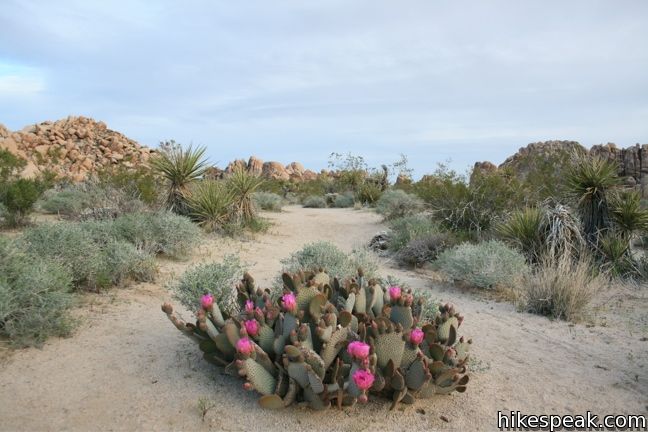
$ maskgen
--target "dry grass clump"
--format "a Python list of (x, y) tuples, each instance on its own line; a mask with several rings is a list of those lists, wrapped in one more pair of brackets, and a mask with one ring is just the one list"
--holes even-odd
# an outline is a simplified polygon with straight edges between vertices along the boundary
[(591, 259), (582, 258), (576, 261), (570, 259), (548, 260), (542, 260), (534, 273), (527, 276), (524, 282), (525, 289), (523, 300), (527, 311), (559, 319), (574, 321), (580, 320), (586, 307), (595, 295), (603, 289), (608, 282), (604, 275), (594, 273), (591, 263)]

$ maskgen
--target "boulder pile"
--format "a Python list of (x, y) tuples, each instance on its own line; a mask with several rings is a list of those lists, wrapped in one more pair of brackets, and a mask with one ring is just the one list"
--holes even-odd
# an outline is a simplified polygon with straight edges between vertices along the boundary
[(23, 175), (32, 176), (44, 170), (50, 170), (58, 175), (68, 177), (75, 181), (81, 181), (91, 174), (113, 164), (120, 164), (127, 167), (146, 165), (153, 150), (141, 145), (118, 132), (108, 129), (105, 123), (81, 116), (71, 117), (53, 122), (49, 121), (28, 126), (17, 132), (12, 132), (0, 124), (0, 148), (6, 149), (27, 161), (27, 166)]
[(297, 162), (293, 162), (284, 166), (281, 162), (272, 161), (264, 162), (255, 156), (251, 156), (247, 162), (241, 158), (230, 162), (223, 171), (214, 166), (208, 170), (207, 176), (211, 178), (221, 178), (228, 175), (237, 169), (242, 169), (253, 175), (262, 177), (268, 179), (277, 180), (294, 181), (298, 182), (303, 181), (313, 180), (317, 178), (318, 174), (310, 170), (305, 169), (301, 163)]

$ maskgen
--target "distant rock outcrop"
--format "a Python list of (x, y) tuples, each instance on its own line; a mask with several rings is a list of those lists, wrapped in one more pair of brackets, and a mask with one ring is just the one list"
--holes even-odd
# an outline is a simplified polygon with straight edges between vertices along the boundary
[(88, 175), (113, 164), (120, 164), (127, 167), (133, 167), (147, 163), (153, 150), (140, 145), (122, 134), (107, 128), (106, 124), (86, 117), (68, 117), (68, 118), (53, 122), (49, 121), (25, 127), (20, 131), (12, 132), (0, 125), (0, 148), (6, 149), (27, 161), (27, 166), (23, 174), (28, 177), (44, 170), (50, 170), (58, 175), (68, 177), (76, 181), (84, 180)]
[(532, 143), (522, 148), (516, 153), (508, 158), (498, 167), (489, 162), (476, 162), (473, 170), (492, 171), (496, 169), (509, 169), (520, 179), (526, 178), (530, 173), (551, 170), (555, 174), (560, 175), (566, 167), (571, 155), (575, 153), (586, 153), (617, 162), (619, 169), (618, 173), (627, 185), (637, 187), (644, 197), (648, 197), (648, 144), (639, 144), (626, 148), (619, 148), (613, 143), (596, 145), (588, 150), (576, 141), (548, 141)]
[(215, 179), (225, 177), (237, 169), (242, 169), (253, 175), (275, 180), (307, 181), (316, 179), (319, 175), (314, 172), (306, 169), (300, 162), (293, 162), (284, 166), (281, 162), (271, 161), (264, 162), (255, 156), (251, 156), (247, 162), (243, 159), (238, 159), (230, 162), (223, 171), (217, 167), (210, 167), (207, 171), (206, 176)]

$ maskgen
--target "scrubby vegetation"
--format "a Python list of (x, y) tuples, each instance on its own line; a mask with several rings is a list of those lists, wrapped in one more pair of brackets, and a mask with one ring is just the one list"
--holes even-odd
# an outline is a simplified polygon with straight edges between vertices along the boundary
[(332, 277), (348, 274), (353, 274), (359, 268), (363, 268), (365, 275), (370, 278), (375, 276), (378, 268), (377, 261), (369, 251), (363, 248), (354, 249), (350, 254), (346, 254), (332, 243), (323, 241), (308, 244), (301, 249), (282, 261), (283, 271), (292, 273), (302, 271), (313, 271), (318, 270), (320, 266), (325, 267)]
[(278, 212), (282, 210), (283, 202), (282, 197), (276, 193), (268, 192), (257, 192), (253, 194), (253, 199), (257, 207), (263, 210), (269, 211)]
[(303, 205), (304, 207), (309, 208), (326, 208), (327, 204), (326, 202), (326, 198), (322, 196), (309, 196), (304, 200)]
[(395, 189), (384, 192), (376, 204), (376, 211), (380, 214), (387, 220), (392, 220), (398, 218), (415, 214), (419, 212), (423, 209), (423, 202), (417, 197), (407, 193), (399, 189)]
[(442, 253), (436, 261), (437, 267), (452, 279), (465, 281), (477, 287), (489, 289), (500, 287), (516, 287), (529, 270), (523, 255), (500, 241), (492, 240), (477, 244), (463, 243)]

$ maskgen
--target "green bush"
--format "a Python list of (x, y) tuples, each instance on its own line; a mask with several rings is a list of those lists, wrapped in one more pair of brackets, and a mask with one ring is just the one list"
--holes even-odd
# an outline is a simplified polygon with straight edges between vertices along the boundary
[(383, 193), (380, 185), (376, 183), (366, 182), (359, 187), (357, 194), (358, 201), (362, 204), (370, 206), (374, 206), (378, 200), (379, 200)]
[(368, 250), (363, 248), (355, 249), (349, 254), (345, 253), (336, 246), (329, 242), (321, 241), (305, 245), (302, 249), (294, 253), (289, 257), (281, 261), (283, 266), (283, 271), (292, 273), (304, 270), (314, 271), (322, 267), (328, 272), (331, 277), (348, 275), (357, 273), (357, 268), (362, 268), (366, 276), (370, 278), (376, 275), (378, 268), (377, 260)]
[(229, 254), (219, 263), (205, 263), (194, 266), (185, 271), (178, 281), (170, 286), (177, 298), (190, 312), (199, 309), (201, 296), (207, 293), (213, 294), (221, 310), (231, 315), (235, 315), (239, 309), (235, 284), (243, 276), (243, 268), (238, 257)]
[(71, 187), (59, 191), (51, 190), (46, 192), (42, 198), (39, 204), (40, 209), (46, 213), (63, 215), (68, 216), (79, 215), (84, 208), (86, 207), (88, 198), (85, 192), (75, 187)]
[(484, 172), (480, 170), (473, 171), (469, 180), (444, 166), (440, 165), (436, 172), (426, 176), (414, 186), (415, 193), (431, 206), (435, 218), (445, 227), (453, 231), (469, 233), (474, 238), (480, 237), (482, 233), (487, 231), (512, 209), (523, 207), (525, 203), (524, 191), (514, 175), (506, 170), (499, 170), (495, 172)]
[(438, 258), (436, 262), (437, 267), (448, 276), (455, 280), (462, 280), (480, 288), (493, 288), (497, 286), (514, 287), (528, 272), (525, 258), (522, 254), (499, 241), (492, 240), (478, 244), (464, 243), (442, 253)]
[(174, 258), (185, 258), (199, 241), (201, 235), (200, 230), (187, 218), (168, 211), (159, 211), (157, 212), (124, 215), (115, 219), (112, 228), (116, 238), (121, 239), (133, 244), (138, 248), (152, 254), (162, 254)]
[(140, 200), (150, 206), (156, 206), (161, 200), (158, 184), (159, 180), (151, 168), (144, 166), (140, 166), (129, 168), (121, 164), (105, 167), (97, 173), (97, 177), (101, 185), (110, 188), (124, 191), (127, 195)]
[(418, 213), (423, 210), (423, 202), (417, 197), (398, 189), (393, 189), (384, 192), (376, 204), (376, 211), (383, 216), (386, 220), (390, 220)]
[(399, 218), (392, 220), (389, 224), (391, 231), (388, 242), (388, 249), (393, 252), (397, 252), (404, 247), (411, 241), (441, 232), (438, 224), (431, 219), (428, 215), (422, 214), (417, 214)]
[(326, 199), (322, 196), (310, 196), (306, 198), (305, 198), (303, 202), (303, 207), (310, 208), (326, 208)]
[(35, 204), (38, 200), (43, 192), (43, 186), (40, 181), (33, 179), (22, 179), (22, 178), (5, 183), (0, 190), (0, 200), (5, 208), (4, 215), (5, 223), (10, 226), (19, 226), (25, 224), (29, 215), (33, 210)]
[(338, 208), (349, 208), (354, 206), (355, 202), (354, 198), (352, 195), (346, 194), (339, 194), (337, 195), (336, 195), (333, 201), (333, 207)]
[(67, 336), (73, 327), (73, 323), (66, 310), (73, 304), (72, 287), (72, 276), (66, 268), (56, 263), (28, 254), (21, 250), (10, 240), (0, 236), (0, 335), (8, 337), (12, 345), (17, 347), (40, 346), (49, 336)]
[(260, 209), (268, 211), (279, 212), (281, 211), (283, 205), (281, 196), (277, 195), (276, 193), (266, 192), (256, 192), (253, 197), (255, 203)]

